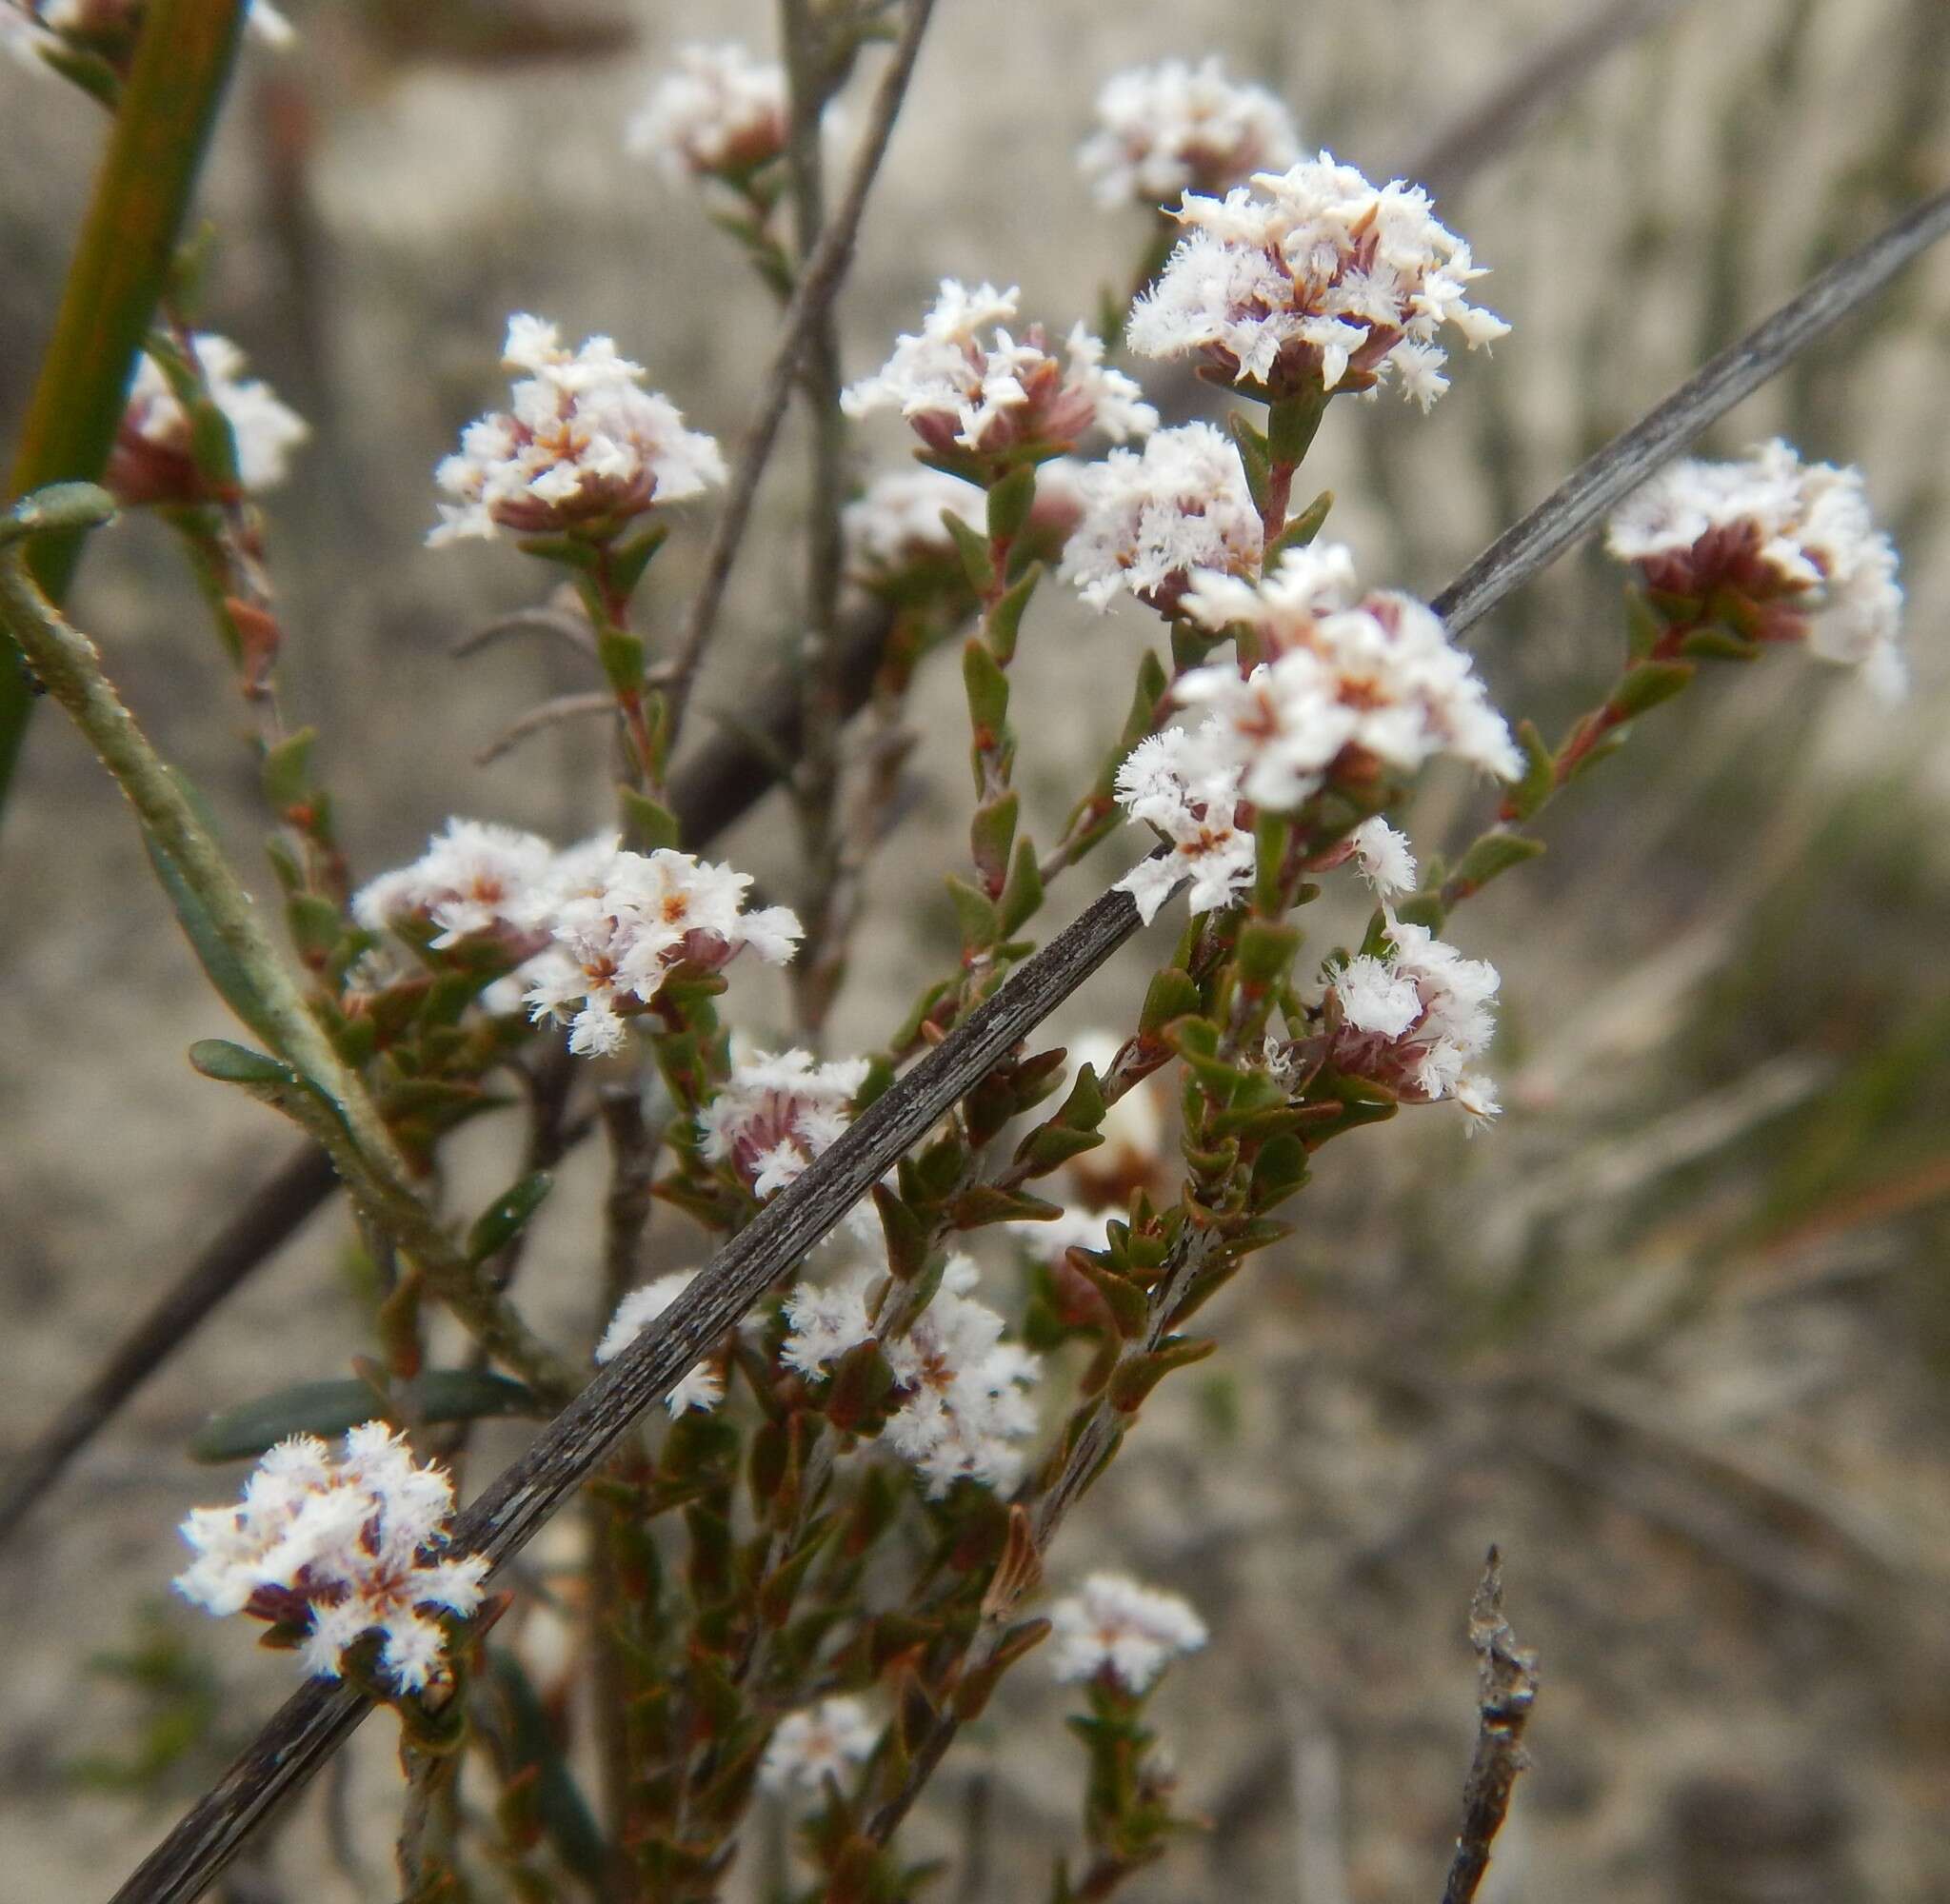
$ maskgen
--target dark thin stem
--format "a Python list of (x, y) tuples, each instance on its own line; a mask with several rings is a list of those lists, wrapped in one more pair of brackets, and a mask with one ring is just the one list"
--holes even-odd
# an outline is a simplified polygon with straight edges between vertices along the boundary
[(1502, 1610), (1502, 1577), (1499, 1551), (1492, 1546), (1471, 1605), (1468, 1636), (1479, 1656), (1480, 1716), (1478, 1737), (1463, 1794), (1463, 1816), (1443, 1896), (1443, 1904), (1471, 1904), (1489, 1863), (1492, 1844), (1505, 1818), (1515, 1781), (1527, 1763), (1521, 1742), (1538, 1692), (1537, 1655), (1519, 1646)]
[(1439, 197), (1458, 191), (1487, 161), (1504, 151), (1540, 113), (1558, 103), (1602, 59), (1676, 13), (1689, 0), (1598, 0), (1585, 16), (1558, 35), (1526, 51), (1485, 94), (1442, 127), (1417, 149), (1403, 167), (1403, 175)]
[(1588, 460), (1543, 503), (1500, 538), (1430, 605), (1458, 635), (1484, 617), (1502, 598), (1530, 580), (1652, 472), (1781, 368), (1810, 343), (1866, 302), (1913, 258), (1950, 232), (1950, 189), (1923, 202), (1853, 254), (1831, 267), (1749, 333), (1696, 373), (1641, 421)]
[[(846, 483), (846, 426), (840, 407), (840, 356), (833, 307), (828, 300), (810, 327), (802, 367), (802, 385), (810, 435), (806, 630), (800, 648), (803, 748), (796, 783), (807, 872), (800, 909), (807, 931), (803, 952), (807, 973), (826, 969), (822, 953), (834, 922), (831, 897), (838, 883), (840, 844), (836, 825), (841, 779), (839, 743), (846, 711), (841, 685), (837, 623), (844, 559), (841, 510)], [(826, 219), (821, 124), (837, 71), (821, 16), (808, 0), (780, 0), (782, 38), (790, 83), (790, 124), (786, 154), (796, 222), (797, 255), (802, 265), (817, 251)], [(831, 995), (805, 982), (794, 986), (802, 1030), (815, 1039)]]
[(705, 571), (669, 665), (661, 675), (668, 699), (669, 737), (674, 743), (700, 663), (711, 637), (727, 582), (746, 528), (759, 483), (770, 454), (805, 353), (820, 320), (844, 281), (866, 201), (900, 110), (935, 0), (910, 0), (890, 63), (883, 76), (844, 196), (801, 274), (783, 319), (780, 338), (761, 387), (757, 407), (741, 448), (736, 473), (706, 557)]
[(112, 1352), (101, 1369), (14, 1463), (0, 1497), (0, 1541), (4, 1541), (95, 1433), (185, 1339), (205, 1315), (289, 1240), (304, 1221), (327, 1200), (339, 1182), (326, 1153), (307, 1141), (292, 1151)]
[[(837, 1141), (716, 1255), (674, 1305), (558, 1415), (542, 1436), (457, 1520), (454, 1543), (501, 1561), (519, 1550), (588, 1476), (638, 1415), (667, 1393), (767, 1288), (839, 1222), (879, 1177), (1005, 1054), (1089, 978), (1138, 928), (1134, 905), (1113, 889), (1015, 971), (994, 995), (859, 1118)], [(1793, 353), (1779, 341), (1785, 321), (1801, 343), (1837, 320), (1950, 225), (1950, 192), (1924, 206), (1816, 285), (1578, 472), (1436, 599), (1453, 627), (1468, 625), (1549, 563), (1659, 460), (1708, 425)], [(256, 1823), (335, 1751), (368, 1710), (363, 1695), (328, 1682), (310, 1682), (286, 1704), (215, 1788), (190, 1811), (116, 1894), (111, 1904), (188, 1904), (230, 1862)], [(1636, 447), (1651, 431), (1660, 446), (1651, 455)], [(1659, 423), (1678, 407), (1684, 426)]]

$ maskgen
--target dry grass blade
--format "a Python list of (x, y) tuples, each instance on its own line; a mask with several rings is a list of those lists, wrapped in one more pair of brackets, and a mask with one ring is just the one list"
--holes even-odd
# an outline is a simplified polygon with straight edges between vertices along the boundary
[[(764, 1291), (845, 1217), (873, 1181), (1009, 1049), (1060, 1005), (1137, 930), (1135, 906), (1113, 889), (1023, 965), (986, 1004), (897, 1083), (715, 1257), (670, 1310), (558, 1416), (542, 1437), (459, 1517), (453, 1538), (502, 1562), (518, 1550), (587, 1478), (638, 1415), (663, 1397)], [(1554, 558), (1646, 473), (1790, 359), (1794, 351), (1869, 298), (1899, 268), (1950, 228), (1950, 192), (1932, 200), (1831, 270), (1581, 469), (1435, 600), (1453, 627), (1467, 626)], [(311, 1684), (290, 1698), (225, 1777), (118, 1891), (112, 1904), (189, 1904), (231, 1860), (257, 1821), (323, 1762), (366, 1714), (365, 1698), (341, 1687)]]

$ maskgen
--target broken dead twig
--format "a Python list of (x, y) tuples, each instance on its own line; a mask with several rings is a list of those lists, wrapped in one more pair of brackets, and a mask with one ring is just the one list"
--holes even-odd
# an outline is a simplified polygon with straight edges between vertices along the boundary
[(1443, 1894), (1443, 1904), (1471, 1904), (1490, 1860), (1491, 1847), (1505, 1819), (1515, 1780), (1528, 1763), (1522, 1742), (1539, 1687), (1536, 1653), (1519, 1646), (1502, 1612), (1502, 1584), (1500, 1551), (1492, 1545), (1470, 1608), (1469, 1639), (1479, 1657), (1479, 1728), (1476, 1747), (1463, 1790), (1463, 1817)]

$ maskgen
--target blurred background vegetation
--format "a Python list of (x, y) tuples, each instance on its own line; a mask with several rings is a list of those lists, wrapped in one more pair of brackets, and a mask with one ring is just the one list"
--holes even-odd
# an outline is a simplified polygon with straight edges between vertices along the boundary
[[(1189, 1592), (1216, 1634), (1160, 1702), (1190, 1802), (1216, 1825), (1128, 1894), (1353, 1903), (1434, 1894), (1475, 1720), (1462, 1614), (1486, 1543), (1504, 1548), (1512, 1619), (1546, 1672), (1526, 1778), (1484, 1895), (1634, 1903), (1950, 1896), (1950, 659), (1944, 647), (1950, 255), (1928, 258), (1715, 432), (1713, 449), (1785, 433), (1810, 457), (1859, 463), (1904, 556), (1916, 690), (1894, 715), (1800, 657), (1709, 678), (1551, 815), (1551, 851), (1456, 921), (1453, 937), (1503, 970), (1502, 1125), (1478, 1142), (1428, 1111), (1325, 1153), (1292, 1245), (1256, 1260), (1213, 1311), (1225, 1354), (1164, 1397), (1065, 1545), (1065, 1569), (1110, 1563)], [(317, 432), (269, 516), (292, 708), (313, 723), (358, 876), (401, 863), (453, 811), (576, 837), (603, 820), (609, 775), (596, 728), (556, 728), (484, 770), (473, 754), (529, 704), (580, 684), (541, 645), (457, 664), (450, 645), (538, 590), (511, 551), (424, 549), (434, 462), (502, 387), (497, 351), (511, 308), (613, 334), (700, 426), (735, 442), (775, 312), (693, 197), (622, 156), (621, 128), (678, 43), (773, 30), (764, 5), (299, 4), (294, 51), (246, 50), (204, 195), (217, 232), (204, 310)], [(1680, 0), (1637, 8), (1623, 45), (1431, 181), (1516, 331), (1437, 407), (1336, 406), (1311, 466), (1367, 576), (1430, 594), (1572, 466), (1813, 273), (1950, 174), (1950, 10), (1941, 0)], [(71, 734), (37, 721), (1, 850), (0, 1448), (23, 1444), (286, 1142), (255, 1108), (195, 1079), (182, 1048), (226, 1026), (153, 889), (122, 804)], [(1064, 326), (1129, 276), (1143, 220), (1096, 210), (1071, 165), (1099, 82), (1123, 65), (1213, 50), (1283, 92), (1308, 139), (1390, 176), (1586, 7), (1525, 0), (1331, 10), (1241, 0), (1060, 0), (1041, 8), (943, 6), (841, 305), (848, 375), (871, 369), (944, 273), (1023, 283), (1025, 310)], [(158, 1600), (187, 1506), (229, 1491), (180, 1452), (208, 1408), (344, 1367), (368, 1339), (348, 1231), (322, 1217), (146, 1390), (0, 1559), (12, 1636), (0, 1666), (0, 1891), (85, 1896), (115, 1881), (287, 1686), (289, 1669)], [(91, 549), (71, 604), (165, 751), (199, 781), (254, 878), (255, 778), (191, 582), (159, 526), (131, 522)], [(965, 1861), (945, 1897), (1026, 1895), (1073, 1830), (1077, 1763), (1034, 1666), (948, 1763), (918, 1839)], [(0, 75), (0, 442), (18, 426), (103, 128), (90, 101), (11, 67)], [(935, 873), (965, 822), (959, 685), (944, 668), (923, 683), (905, 821), (880, 865), (834, 1045), (866, 1047), (954, 941)], [(1025, 799), (1048, 821), (1118, 727), (1148, 617), (1094, 615), (1045, 593), (1019, 660)], [(1621, 640), (1618, 580), (1590, 550), (1510, 602), (1474, 639), (1500, 705), (1555, 730), (1606, 681)], [(231, 1884), (238, 1898), (384, 1896), (394, 1775), (377, 1724)], [(699, 705), (735, 711), (748, 673), (793, 641), (800, 448), (778, 458)], [(594, 1293), (571, 1189), (538, 1238), (527, 1296), (562, 1330), (587, 1330)], [(667, 628), (688, 592), (708, 517), (691, 510), (650, 579), (651, 628)], [(721, 850), (789, 897), (793, 835), (763, 808)], [(1420, 848), (1455, 843), (1482, 794), (1437, 779), (1412, 816)], [(1128, 953), (1082, 999), (1071, 1031), (1129, 1016), (1143, 963)], [(454, 1147), (456, 1193), (483, 1198), (507, 1177), (494, 1130)], [(1058, 923), (1112, 872), (1110, 856), (1058, 895)], [(862, 473), (906, 454), (891, 429), (862, 442)], [(1210, 394), (1155, 379), (1170, 421)], [(781, 1000), (751, 989), (754, 1031), (783, 1030)], [(570, 1557), (567, 1530), (530, 1554), (534, 1575)]]

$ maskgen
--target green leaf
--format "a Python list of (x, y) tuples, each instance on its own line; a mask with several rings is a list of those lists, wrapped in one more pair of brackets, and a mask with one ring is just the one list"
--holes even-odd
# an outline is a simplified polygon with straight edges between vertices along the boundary
[(625, 600), (634, 593), (648, 565), (668, 537), (668, 526), (663, 522), (652, 521), (644, 527), (611, 545), (608, 551), (608, 577), (611, 588)]
[(1287, 976), (1303, 939), (1299, 928), (1288, 923), (1255, 920), (1247, 922), (1239, 935), (1236, 958), (1241, 976), (1247, 984), (1264, 990), (1281, 984)]
[[(1548, 801), (1555, 786), (1555, 764), (1552, 753), (1534, 722), (1526, 718), (1519, 725), (1516, 737), (1525, 762), (1523, 773), (1508, 796), (1512, 810), (1519, 819), (1529, 819)], [(1430, 884), (1440, 883), (1431, 875)]]
[(1025, 1192), (1005, 1190), (993, 1185), (976, 1185), (955, 1198), (949, 1205), (949, 1218), (957, 1229), (968, 1230), (1001, 1221), (1040, 1221), (1052, 1220), (1063, 1213), (1060, 1206)]
[(1199, 1012), (1204, 1002), (1200, 989), (1187, 971), (1172, 965), (1158, 972), (1150, 982), (1141, 1013), (1140, 1032), (1145, 1039), (1156, 1039), (1175, 1021)]
[(301, 803), (308, 787), (310, 754), (316, 739), (316, 728), (308, 725), (269, 747), (261, 764), (261, 779), (265, 799), (273, 811), (282, 815)]
[(988, 489), (986, 501), (986, 525), (991, 543), (1013, 541), (1026, 524), (1033, 506), (1036, 484), (1034, 465), (1024, 465), (1009, 472)]
[(1264, 512), (1269, 494), (1269, 453), (1266, 436), (1254, 426), (1244, 412), (1235, 410), (1227, 418), (1227, 428), (1239, 452), (1250, 493), (1256, 508)]
[(1303, 511), (1292, 517), (1265, 553), (1264, 566), (1268, 573), (1283, 554), (1290, 549), (1311, 545), (1323, 526), (1335, 500), (1334, 491), (1323, 489)]
[(1218, 1344), (1211, 1339), (1170, 1339), (1157, 1350), (1133, 1357), (1121, 1363), (1113, 1375), (1107, 1393), (1112, 1405), (1122, 1413), (1134, 1413), (1161, 1379), (1176, 1369), (1194, 1364), (1211, 1355)]
[(1040, 909), (1044, 897), (1044, 886), (1037, 854), (1033, 843), (1025, 838), (1017, 843), (1014, 862), (998, 902), (1000, 924), (1003, 935), (1011, 936)]
[(1620, 723), (1631, 719), (1681, 692), (1693, 679), (1697, 669), (1691, 663), (1641, 663), (1626, 671), (1607, 703), (1610, 711)]
[(298, 891), (287, 900), (287, 923), (293, 944), (307, 962), (327, 960), (338, 947), (348, 929), (347, 922), (336, 905), (320, 894)]
[(1546, 849), (1543, 841), (1494, 827), (1477, 838), (1465, 853), (1451, 878), (1465, 890), (1474, 893), (1510, 868), (1542, 855)]
[(293, 1067), (280, 1060), (223, 1039), (197, 1040), (189, 1048), (189, 1055), (193, 1067), (202, 1075), (212, 1080), (243, 1085), (306, 1088), (308, 1081)]
[(680, 826), (676, 816), (668, 807), (631, 787), (620, 785), (616, 791), (629, 829), (641, 851), (651, 852), (665, 848), (676, 848), (680, 841)]
[(987, 645), (1001, 663), (1006, 664), (1014, 656), (1022, 617), (1045, 572), (1044, 565), (1039, 562), (1030, 565), (996, 604), (986, 618), (985, 628)]
[(1667, 630), (1667, 623), (1642, 588), (1631, 585), (1624, 590), (1624, 600), (1628, 652), (1634, 661), (1643, 660), (1649, 656)]
[(942, 521), (958, 552), (968, 583), (978, 595), (986, 595), (995, 581), (994, 567), (987, 540), (953, 511), (943, 509)]
[(466, 1246), (466, 1258), (470, 1264), (480, 1264), (505, 1248), (525, 1226), (551, 1191), (554, 1178), (547, 1172), (539, 1170), (523, 1176), (477, 1219), (469, 1230)]
[(1681, 652), (1688, 657), (1747, 663), (1758, 659), (1762, 652), (1762, 644), (1742, 636), (1736, 630), (1721, 625), (1709, 624), (1695, 629), (1685, 636), (1681, 644)]
[(1005, 873), (1014, 841), (1020, 807), (1019, 796), (1011, 790), (992, 802), (978, 807), (971, 823), (970, 835), (971, 854), (977, 868), (986, 877), (993, 877), (999, 883)]
[(991, 744), (1001, 739), (1005, 730), (1009, 695), (1007, 679), (996, 658), (979, 638), (971, 638), (965, 646), (963, 670), (971, 727), (978, 736), (987, 736)]
[(964, 952), (970, 954), (985, 951), (995, 945), (1004, 936), (1000, 916), (995, 905), (977, 887), (951, 874), (945, 881), (954, 906)]
[(269, 1043), (275, 1043), (275, 1032), (247, 968), (217, 930), (206, 906), (159, 841), (145, 827), (142, 836), (155, 876), (169, 900), (201, 966), (221, 998), (249, 1030)]
[[(192, 1459), (207, 1463), (256, 1458), (278, 1441), (297, 1433), (331, 1438), (382, 1415), (381, 1403), (369, 1384), (353, 1378), (301, 1383), (214, 1415), (193, 1436), (188, 1447)], [(402, 1387), (420, 1418), (430, 1424), (507, 1416), (545, 1417), (549, 1411), (540, 1398), (521, 1383), (490, 1372), (455, 1369), (428, 1371)]]
[(638, 693), (642, 690), (646, 662), (645, 645), (639, 636), (620, 629), (600, 629), (597, 635), (597, 656), (607, 684), (620, 695)]

